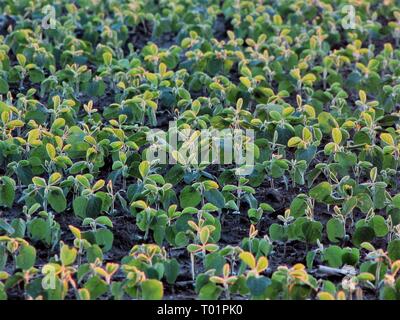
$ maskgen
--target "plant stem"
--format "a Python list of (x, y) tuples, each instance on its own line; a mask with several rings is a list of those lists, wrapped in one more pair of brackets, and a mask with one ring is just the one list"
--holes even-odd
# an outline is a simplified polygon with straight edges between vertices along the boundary
[(195, 280), (195, 272), (194, 259), (194, 255), (192, 252), (190, 255), (191, 263), (191, 267), (192, 279)]

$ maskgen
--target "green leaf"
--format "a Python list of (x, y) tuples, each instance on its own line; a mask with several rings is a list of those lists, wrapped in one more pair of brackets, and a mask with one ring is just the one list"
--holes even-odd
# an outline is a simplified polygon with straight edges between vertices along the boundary
[(290, 212), (292, 217), (297, 218), (303, 216), (307, 207), (307, 205), (306, 198), (303, 196), (298, 196), (292, 200), (290, 207)]
[(207, 270), (214, 269), (216, 274), (221, 274), (223, 271), (224, 263), (225, 265), (225, 260), (223, 256), (219, 252), (215, 252), (215, 253), (208, 254), (203, 261), (204, 268)]
[(221, 209), (224, 208), (225, 204), (225, 199), (221, 192), (219, 190), (215, 189), (212, 189), (208, 191), (205, 191), (204, 195), (207, 201), (213, 204), (219, 208)]
[(259, 276), (257, 277), (249, 277), (246, 282), (246, 284), (249, 289), (252, 296), (260, 296), (264, 293), (267, 288), (271, 283), (271, 280), (268, 278), (263, 276)]
[(88, 200), (86, 197), (80, 196), (76, 198), (75, 198), (73, 202), (73, 208), (75, 215), (83, 219), (86, 218), (86, 212), (88, 204)]
[(17, 60), (21, 66), (25, 66), (26, 62), (26, 57), (22, 54), (17, 54), (16, 56)]
[(150, 162), (148, 161), (142, 161), (139, 166), (139, 171), (143, 179), (148, 173), (150, 168)]
[(327, 182), (321, 182), (321, 183), (311, 189), (309, 192), (310, 197), (314, 198), (315, 200), (319, 202), (323, 202), (330, 196), (332, 192), (332, 188), (330, 184)]
[(17, 257), (16, 258), (16, 265), (17, 267), (22, 269), (23, 270), (27, 270), (34, 266), (36, 259), (36, 250), (33, 246), (25, 244), (22, 244)]
[(316, 146), (310, 145), (308, 148), (304, 149), (297, 149), (295, 153), (296, 160), (299, 161), (303, 160), (309, 163), (314, 159), (317, 148)]
[(5, 176), (4, 176), (0, 178), (0, 205), (2, 205), (11, 208), (13, 204), (15, 197), (15, 182), (12, 178)]
[(273, 207), (267, 203), (260, 203), (260, 208), (264, 211), (269, 212), (273, 212), (275, 211)]
[(189, 91), (188, 91), (182, 87), (178, 88), (177, 92), (180, 98), (188, 100), (192, 99), (191, 98)]
[(358, 280), (363, 281), (373, 281), (375, 280), (375, 276), (373, 274), (366, 272), (362, 272), (364, 273), (361, 273), (357, 276)]
[(106, 216), (101, 216), (95, 219), (96, 223), (113, 228), (113, 224), (110, 218)]
[(43, 81), (45, 77), (44, 72), (38, 69), (31, 69), (33, 70), (29, 70), (28, 74), (29, 74), (30, 81), (33, 83), (39, 83)]
[(165, 178), (165, 181), (174, 185), (178, 184), (183, 178), (185, 173), (181, 165), (177, 164), (176, 164), (168, 171), (164, 178)]
[(318, 239), (321, 240), (322, 238), (322, 231), (323, 227), (321, 223), (317, 221), (306, 221), (301, 226), (305, 241), (309, 243), (315, 243)]
[(252, 223), (256, 223), (261, 219), (263, 211), (260, 209), (250, 208), (248, 211), (248, 216), (250, 219)]
[(400, 194), (395, 195), (392, 199), (392, 203), (395, 208), (399, 208), (400, 210)]
[(209, 228), (205, 227), (203, 227), (200, 232), (200, 236), (199, 237), (202, 244), (206, 244), (208, 241), (210, 234)]
[(383, 209), (385, 207), (386, 195), (385, 196), (386, 191), (386, 187), (387, 187), (386, 183), (381, 182), (377, 182), (374, 187), (373, 198), (373, 200), (375, 208), (379, 209)]
[(174, 258), (175, 259), (168, 260), (164, 262), (164, 271), (165, 277), (168, 283), (171, 284), (175, 283), (176, 280), (179, 274), (180, 268), (180, 266), (177, 260)]
[(161, 300), (163, 296), (163, 286), (161, 282), (155, 279), (150, 279), (143, 281), (141, 284), (142, 292), (142, 296), (144, 300)]
[(396, 289), (388, 286), (384, 286), (381, 290), (380, 292), (380, 296), (379, 296), (381, 300), (396, 300), (398, 299), (398, 295)]
[(65, 244), (62, 244), (60, 251), (60, 258), (63, 265), (66, 266), (72, 265), (75, 261), (77, 256), (77, 252), (76, 248), (72, 247), (73, 248), (69, 248), (69, 246)]
[(100, 259), (100, 261), (103, 261), (103, 253), (101, 249), (98, 245), (95, 244), (86, 249), (86, 256), (88, 260), (89, 263), (93, 263), (97, 260), (95, 259)]
[(324, 261), (328, 261), (327, 262), (330, 267), (336, 268), (339, 268), (342, 264), (342, 250), (340, 247), (336, 246), (331, 246), (327, 248), (326, 248), (323, 253), (323, 257)]
[(252, 84), (251, 85), (251, 81), (248, 78), (244, 77), (240, 77), (240, 81), (246, 88), (250, 88)]
[(179, 199), (180, 199), (180, 204), (182, 208), (191, 207), (196, 207), (201, 201), (201, 195), (199, 191), (190, 186), (186, 186), (186, 187), (182, 189)]
[(95, 300), (108, 291), (109, 287), (107, 283), (103, 280), (97, 276), (93, 276), (85, 283), (84, 288), (85, 288), (90, 292), (90, 296), (91, 300)]
[(308, 269), (311, 270), (313, 267), (314, 260), (316, 256), (316, 251), (314, 250), (312, 251), (308, 251), (306, 257), (306, 264)]
[(103, 252), (105, 252), (109, 251), (112, 247), (113, 242), (114, 238), (114, 234), (110, 230), (104, 229), (98, 229), (95, 234), (95, 239), (97, 244), (102, 248)]
[(108, 52), (104, 52), (102, 56), (103, 57), (103, 61), (105, 65), (111, 65), (112, 59), (112, 55), (111, 53), (107, 51)]
[(351, 265), (355, 265), (359, 262), (360, 254), (360, 250), (356, 248), (346, 248), (342, 249), (342, 260), (343, 264)]
[(366, 226), (361, 226), (363, 227), (356, 228), (352, 238), (352, 241), (354, 245), (359, 246), (364, 242), (370, 242), (374, 239), (375, 235), (374, 229), (370, 227)]
[(28, 225), (28, 231), (30, 234), (32, 239), (35, 240), (39, 240), (46, 241), (49, 237), (50, 239), (50, 231), (51, 233), (50, 227), (46, 220), (42, 218), (36, 218), (29, 222)]
[(295, 136), (295, 137), (290, 138), (288, 142), (288, 147), (293, 147), (297, 146), (301, 141), (302, 143), (302, 139), (299, 137)]
[(14, 229), (9, 223), (8, 224), (5, 220), (0, 218), (0, 231), (1, 229), (3, 230), (9, 234), (11, 235), (12, 234), (16, 231)]
[(199, 292), (199, 299), (202, 300), (217, 300), (222, 291), (222, 288), (213, 283), (207, 283), (206, 285), (202, 286)]
[(333, 140), (336, 144), (340, 144), (342, 140), (342, 134), (340, 129), (338, 128), (333, 128), (332, 130), (332, 134)]
[(284, 227), (278, 224), (274, 223), (269, 227), (269, 233), (271, 240), (276, 241), (285, 241), (287, 237), (285, 237)]
[(382, 216), (376, 215), (370, 220), (369, 225), (371, 227), (372, 227), (377, 237), (382, 237), (386, 236), (389, 231), (389, 229), (384, 218)]
[(60, 188), (56, 188), (51, 190), (48, 195), (48, 201), (52, 208), (58, 213), (63, 212), (66, 208), (67, 205), (65, 196)]
[(86, 210), (85, 217), (88, 217), (95, 218), (101, 213), (102, 207), (102, 201), (99, 197), (95, 196), (91, 196), (88, 201)]
[(187, 245), (189, 240), (185, 233), (185, 232), (181, 232), (183, 231), (177, 233), (174, 240), (177, 247), (182, 247)]
[(7, 93), (9, 90), (9, 86), (6, 80), (2, 78), (0, 78), (0, 94), (7, 94)]
[(397, 239), (390, 242), (387, 249), (388, 253), (389, 256), (392, 261), (399, 260), (400, 258), (400, 239)]
[(13, 234), (12, 232), (12, 237), (17, 237), (22, 238), (25, 236), (26, 226), (26, 221), (21, 218), (16, 218), (12, 221), (11, 225), (14, 230)]
[(337, 122), (333, 116), (329, 113), (324, 111), (318, 115), (318, 122), (320, 127), (323, 132), (323, 133), (327, 134), (330, 133), (333, 127), (337, 127), (338, 126)]
[(256, 261), (253, 255), (249, 252), (244, 252), (240, 253), (239, 257), (246, 265), (252, 269), (254, 269), (256, 266)]
[[(52, 144), (48, 143), (46, 145), (46, 150), (49, 157), (49, 158), (53, 160), (56, 156), (56, 150), (54, 146)], [(50, 179), (49, 182), (50, 183), (51, 183)]]
[(327, 234), (328, 238), (330, 241), (335, 243), (340, 241), (345, 235), (344, 225), (342, 221), (338, 219), (334, 218), (328, 221), (326, 226), (327, 230)]

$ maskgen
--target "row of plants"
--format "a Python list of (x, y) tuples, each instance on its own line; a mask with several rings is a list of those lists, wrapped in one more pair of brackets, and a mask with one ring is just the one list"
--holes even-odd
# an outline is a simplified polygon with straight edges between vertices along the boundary
[[(188, 298), (211, 299), (400, 299), (400, 193), (398, 172), (400, 160), (400, 50), (400, 7), (393, 1), (350, 1), (356, 10), (355, 29), (344, 29), (342, 22), (347, 17), (342, 9), (349, 1), (311, 2), (306, 0), (268, 1), (167, 0), (55, 1), (6, 0), (0, 3), (0, 160), (0, 299), (165, 299)], [(196, 139), (202, 130), (254, 130), (255, 141), (245, 140), (233, 147), (252, 150), (256, 161), (250, 175), (241, 166), (195, 161)], [(170, 154), (175, 163), (164, 164), (150, 155), (173, 148), (153, 131), (160, 128), (168, 137), (179, 131), (178, 148)], [(47, 4), (55, 10), (55, 28), (43, 29)], [(221, 153), (229, 147), (220, 143)], [(204, 144), (212, 148), (212, 140)]]

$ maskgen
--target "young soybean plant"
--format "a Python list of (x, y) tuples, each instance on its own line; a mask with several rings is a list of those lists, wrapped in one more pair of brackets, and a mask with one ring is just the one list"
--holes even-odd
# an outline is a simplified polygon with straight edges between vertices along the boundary
[(196, 254), (203, 258), (206, 256), (207, 252), (215, 252), (219, 247), (217, 244), (209, 243), (210, 235), (214, 230), (216, 228), (211, 225), (207, 225), (203, 226), (205, 220), (201, 219), (200, 218), (198, 226), (194, 221), (189, 221), (188, 223), (191, 228), (196, 231), (197, 234), (195, 240), (196, 243), (190, 244), (186, 247), (190, 254), (191, 265), (192, 279), (195, 280), (195, 256)]
[(66, 209), (67, 205), (66, 197), (62, 188), (59, 186), (62, 180), (62, 175), (57, 172), (50, 175), (48, 181), (40, 177), (33, 177), (32, 180), (33, 184), (29, 186), (23, 198), (27, 201), (31, 198), (34, 202), (37, 198), (43, 206), (44, 211), (48, 211), (48, 204), (55, 212), (60, 213)]

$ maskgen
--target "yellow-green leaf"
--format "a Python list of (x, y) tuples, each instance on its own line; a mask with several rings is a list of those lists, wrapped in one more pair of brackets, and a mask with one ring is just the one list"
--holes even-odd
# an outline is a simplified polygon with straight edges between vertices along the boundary
[(256, 267), (256, 261), (252, 253), (248, 252), (242, 252), (241, 254), (240, 252), (239, 258), (248, 266), (252, 269), (255, 269)]

